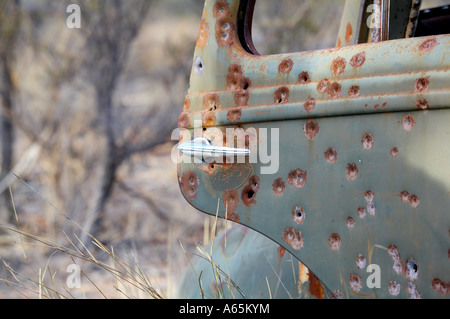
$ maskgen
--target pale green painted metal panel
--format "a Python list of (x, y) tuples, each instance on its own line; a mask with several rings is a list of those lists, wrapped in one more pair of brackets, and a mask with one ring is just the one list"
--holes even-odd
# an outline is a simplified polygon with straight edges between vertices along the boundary
[[(270, 56), (254, 56), (244, 51), (239, 43), (236, 31), (239, 1), (206, 1), (194, 65), (185, 107), (178, 124), (191, 133), (196, 120), (202, 121), (205, 137), (215, 128), (222, 130), (240, 127), (248, 131), (255, 129), (257, 137), (250, 148), (253, 153), (267, 142), (270, 151), (270, 140), (264, 140), (260, 133), (264, 130), (279, 129), (279, 170), (274, 174), (261, 174), (262, 163), (195, 165), (180, 154), (179, 179), (182, 192), (193, 206), (206, 213), (215, 215), (219, 200), (219, 216), (224, 218), (226, 197), (233, 198), (227, 217), (260, 232), (289, 251), (312, 271), (329, 291), (337, 291), (350, 298), (380, 298), (402, 297), (448, 298), (448, 293), (435, 289), (440, 281), (444, 287), (449, 282), (450, 214), (450, 119), (449, 36), (415, 38), (350, 46), (334, 49)], [(356, 267), (356, 259), (361, 253), (369, 264), (378, 264), (381, 270), (381, 288), (370, 289), (365, 283), (370, 273)], [(288, 184), (289, 173), (297, 169), (304, 170), (307, 174), (306, 184), (300, 189)], [(286, 242), (286, 230), (301, 232), (303, 247), (296, 249)], [(297, 204), (305, 209), (305, 221), (301, 225), (294, 223), (292, 211)], [(251, 176), (257, 176), (259, 181), (247, 206), (244, 201)], [(387, 249), (393, 245), (397, 247), (402, 265), (400, 273), (394, 270), (397, 265)], [(368, 203), (363, 195), (367, 190), (374, 193), (375, 215), (367, 213)], [(305, 123), (315, 123), (316, 137), (307, 139), (303, 130)], [(324, 154), (331, 147), (337, 151), (337, 160), (333, 165), (326, 161)], [(281, 196), (274, 194), (273, 183), (280, 178), (284, 181), (285, 189)], [(357, 166), (358, 174), (354, 180), (346, 178), (348, 164)], [(401, 295), (394, 295), (388, 290), (391, 282), (400, 283)], [(370, 149), (364, 148), (361, 140), (369, 133), (374, 142)], [(329, 243), (332, 235), (340, 239), (339, 249), (333, 250)], [(285, 87), (290, 92), (278, 103), (277, 91)], [(360, 278), (361, 289), (350, 287), (354, 278)], [(347, 228), (347, 217), (354, 218), (355, 224), (352, 229)], [(357, 211), (360, 206), (366, 210), (366, 217), (360, 218)], [(313, 110), (305, 108), (306, 101), (315, 101)], [(400, 195), (405, 190), (411, 195), (403, 202)], [(184, 133), (179, 142), (185, 142), (188, 135)], [(231, 89), (230, 78), (237, 85)], [(328, 84), (329, 89), (323, 91), (323, 84)], [(408, 273), (419, 277), (410, 279)]]

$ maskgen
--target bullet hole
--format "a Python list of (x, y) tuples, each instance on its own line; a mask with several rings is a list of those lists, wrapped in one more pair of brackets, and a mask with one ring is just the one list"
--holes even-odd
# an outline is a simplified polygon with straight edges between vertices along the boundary
[(393, 147), (390, 152), (390, 154), (392, 158), (396, 158), (398, 156), (399, 152), (399, 151), (397, 147)]
[(394, 244), (390, 244), (387, 249), (388, 254), (391, 256), (393, 260), (400, 260), (400, 254), (398, 248)]
[(217, 19), (216, 23), (215, 32), (217, 44), (220, 46), (231, 46), (233, 43), (233, 38), (235, 27), (231, 20), (231, 12), (227, 0), (220, 0), (216, 2), (213, 8), (213, 16)]
[(374, 139), (371, 133), (365, 133), (362, 138), (361, 143), (364, 149), (371, 149), (374, 143)]
[(250, 79), (246, 77), (242, 77), (241, 80), (240, 84), (240, 88), (245, 91), (248, 90), (251, 84)]
[(350, 62), (349, 62), (352, 67), (355, 68), (361, 67), (365, 62), (366, 60), (365, 52), (362, 52), (355, 55), (351, 58)]
[(428, 52), (432, 50), (438, 43), (436, 39), (435, 38), (424, 41), (419, 47), (419, 51), (426, 52)]
[(351, 44), (353, 36), (353, 32), (352, 27), (350, 23), (348, 23), (346, 27), (346, 32), (345, 39), (346, 43)]
[(229, 66), (229, 71), (227, 75), (227, 89), (230, 90), (236, 90), (240, 88), (242, 75), (242, 71), (241, 67), (237, 64), (233, 64)]
[(317, 86), (317, 90), (321, 93), (324, 94), (328, 93), (329, 88), (330, 84), (330, 82), (326, 79), (320, 81)]
[(278, 68), (278, 72), (281, 73), (286, 74), (290, 73), (293, 67), (293, 61), (290, 59), (285, 59), (279, 64)]
[(241, 91), (235, 92), (234, 97), (236, 105), (241, 106), (246, 106), (248, 103), (249, 98), (249, 94), (248, 91), (242, 90)]
[(394, 260), (393, 269), (396, 273), (400, 275), (402, 273), (403, 269), (403, 265), (401, 261), (402, 260)]
[(234, 109), (230, 109), (227, 113), (227, 120), (232, 122), (239, 121), (242, 115), (242, 109), (240, 108), (232, 108)]
[(345, 59), (340, 57), (338, 57), (332, 61), (331, 68), (330, 68), (333, 73), (338, 76), (344, 72), (347, 63)]
[(297, 170), (293, 170), (289, 173), (287, 178), (288, 182), (290, 185), (300, 189), (304, 187), (307, 179), (307, 172), (299, 169), (295, 169)]
[(303, 84), (309, 83), (310, 81), (310, 77), (308, 73), (309, 72), (304, 71), (300, 73), (298, 77), (298, 83)]
[(292, 217), (295, 223), (299, 224), (303, 224), (305, 219), (305, 213), (303, 208), (299, 206), (297, 206), (293, 209), (292, 213)]
[(414, 128), (415, 124), (415, 120), (413, 116), (410, 114), (406, 115), (402, 118), (402, 126), (405, 130), (409, 132), (410, 131)]
[(304, 108), (307, 112), (311, 112), (315, 107), (316, 103), (316, 100), (313, 98), (311, 98), (311, 99), (305, 102), (304, 104)]
[(213, 14), (215, 18), (224, 17), (226, 17), (230, 15), (230, 9), (227, 1), (225, 0), (218, 0), (215, 4), (213, 8)]
[(364, 197), (366, 201), (368, 204), (373, 202), (374, 198), (374, 192), (370, 190), (368, 190), (364, 192)]
[(237, 213), (236, 214), (236, 210), (239, 204), (239, 197), (238, 193), (234, 190), (230, 189), (225, 191), (222, 197), (223, 204), (226, 210), (227, 218), (228, 219), (237, 222), (239, 222), (239, 217)]
[(209, 27), (205, 20), (203, 19), (201, 20), (200, 29), (199, 36), (198, 36), (196, 45), (199, 47), (204, 47), (206, 44), (208, 40), (209, 36)]
[(408, 282), (406, 286), (406, 290), (408, 294), (409, 294), (411, 299), (422, 299), (422, 294), (417, 290), (417, 286), (411, 282)]
[(193, 67), (193, 71), (195, 75), (200, 76), (203, 74), (204, 68), (204, 63), (201, 57), (199, 56), (197, 56), (194, 61)]
[(401, 192), (400, 195), (400, 196), (402, 203), (408, 202), (409, 197), (409, 193), (405, 190)]
[(353, 86), (351, 86), (348, 92), (348, 96), (351, 97), (359, 97), (360, 95), (360, 87), (355, 85)]
[(336, 162), (337, 158), (337, 153), (335, 149), (331, 147), (324, 152), (324, 156), (326, 161), (331, 164), (334, 164)]
[(414, 194), (413, 195), (409, 195), (408, 197), (408, 201), (411, 207), (413, 208), (417, 208), (420, 203), (420, 200), (418, 196)]
[(416, 281), (419, 276), (419, 267), (415, 261), (411, 258), (410, 258), (406, 261), (404, 273), (406, 278), (412, 281)]
[(272, 185), (273, 191), (273, 193), (277, 196), (282, 196), (284, 191), (285, 191), (286, 187), (286, 186), (282, 178), (279, 178), (275, 180)]
[(429, 104), (427, 100), (425, 99), (421, 99), (416, 102), (417, 109), (418, 108), (424, 110), (429, 109)]
[(297, 250), (301, 249), (304, 245), (304, 238), (301, 233), (300, 231), (296, 230), (291, 227), (287, 227), (284, 231), (282, 236), (284, 241), (294, 249)]
[(370, 203), (368, 203), (367, 208), (366, 206), (367, 210), (367, 211), (370, 215), (375, 216), (376, 212), (376, 205), (372, 202)]
[(181, 186), (186, 196), (189, 200), (193, 200), (196, 198), (198, 190), (199, 184), (199, 179), (196, 173), (195, 173), (191, 170), (187, 170), (189, 171), (184, 172), (181, 178)]
[(343, 293), (337, 289), (335, 289), (332, 293), (332, 298), (335, 299), (343, 299)]
[(400, 293), (401, 287), (401, 285), (395, 281), (390, 281), (388, 286), (388, 290), (391, 295), (396, 296)]
[(357, 215), (362, 219), (366, 217), (366, 209), (364, 207), (360, 206), (361, 207), (358, 207), (357, 211)]
[(287, 103), (289, 98), (289, 89), (286, 87), (281, 87), (275, 91), (274, 98), (274, 103), (278, 103), (279, 104), (283, 103)]
[(335, 233), (334, 233), (332, 234), (331, 234), (328, 240), (329, 246), (331, 249), (335, 251), (339, 249), (341, 245), (341, 238), (339, 234)]
[(212, 126), (216, 123), (217, 119), (216, 118), (215, 111), (211, 111), (207, 110), (209, 111), (204, 111), (201, 113), (202, 119), (202, 123), (206, 126)]
[(359, 170), (356, 164), (354, 163), (349, 163), (346, 168), (346, 179), (349, 180), (353, 181), (357, 178), (359, 171)]
[(364, 269), (366, 265), (366, 258), (361, 254), (359, 254), (356, 259), (356, 264), (358, 269)]
[(241, 194), (241, 198), (243, 202), (246, 206), (250, 206), (252, 204), (256, 203), (255, 199), (260, 187), (260, 180), (258, 176), (252, 176), (249, 180), (249, 181), (248, 185), (244, 188)]
[(321, 80), (316, 87), (319, 92), (323, 94), (328, 94), (330, 99), (334, 99), (339, 97), (341, 92), (341, 86), (339, 83), (335, 82), (331, 83), (329, 80), (325, 79), (326, 80)]
[(191, 123), (190, 122), (190, 118), (188, 114), (184, 112), (180, 114), (178, 121), (178, 128), (186, 128), (190, 127)]
[(315, 139), (319, 131), (319, 124), (314, 120), (311, 119), (304, 123), (303, 130), (305, 135), (307, 139), (312, 141), (313, 140)]
[(339, 83), (335, 82), (334, 82), (329, 86), (329, 90), (328, 92), (329, 96), (331, 99), (335, 99), (339, 97), (341, 92), (341, 85)]
[(449, 291), (448, 288), (448, 284), (444, 282), (437, 278), (433, 278), (431, 282), (432, 288), (437, 291), (442, 295), (446, 295)]
[(347, 224), (348, 229), (351, 229), (349, 230), (353, 229), (354, 225), (355, 225), (355, 221), (354, 218), (350, 217), (348, 217), (346, 221), (346, 226)]
[(354, 292), (358, 292), (361, 290), (362, 286), (362, 280), (360, 276), (356, 274), (351, 274), (349, 277), (349, 284), (351, 288)]
[(429, 82), (429, 77), (425, 77), (427, 78), (420, 78), (416, 80), (415, 85), (415, 92), (422, 92), (428, 90), (428, 88), (430, 81)]
[(209, 93), (211, 94), (206, 94), (203, 98), (203, 108), (206, 110), (213, 111), (217, 109), (219, 105), (220, 101), (219, 102), (219, 97), (218, 95), (214, 93)]

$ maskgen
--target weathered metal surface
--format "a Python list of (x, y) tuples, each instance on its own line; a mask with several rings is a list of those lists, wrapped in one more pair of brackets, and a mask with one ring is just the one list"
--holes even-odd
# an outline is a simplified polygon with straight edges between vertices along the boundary
[[(315, 273), (326, 289), (349, 298), (403, 297), (448, 298), (450, 243), (450, 113), (449, 109), (450, 93), (450, 37), (446, 35), (362, 44), (330, 49), (269, 56), (260, 56), (249, 53), (241, 44), (238, 34), (244, 12), (238, 1), (206, 0), (185, 107), (179, 121), (180, 127), (188, 130), (181, 135), (180, 142), (186, 142), (194, 135), (214, 136), (213, 143), (226, 143), (225, 130), (230, 128), (238, 136), (247, 135), (245, 146), (259, 155), (256, 160), (238, 164), (228, 163), (197, 164), (183, 156), (178, 171), (182, 193), (192, 205), (205, 213), (215, 215), (219, 199), (219, 216), (233, 220), (258, 231), (282, 246)], [(370, 264), (380, 265), (381, 288), (369, 288), (366, 282), (371, 273), (357, 263), (360, 254)], [(263, 148), (279, 155), (279, 166), (273, 173), (262, 173), (269, 163), (260, 153)], [(299, 224), (292, 211), (297, 207), (302, 207), (303, 221)]]
[[(224, 233), (219, 234), (215, 239), (211, 256), (213, 263), (197, 252), (195, 256), (190, 256), (193, 268), (187, 268), (180, 280), (174, 298), (190, 299), (211, 298), (255, 298), (259, 299), (278, 298), (286, 299), (291, 298), (310, 298), (327, 299), (332, 297), (332, 293), (324, 288), (312, 273), (300, 262), (288, 252), (269, 239), (245, 227), (235, 225)], [(219, 278), (217, 274), (218, 268), (222, 271)], [(205, 250), (210, 253), (210, 246)]]

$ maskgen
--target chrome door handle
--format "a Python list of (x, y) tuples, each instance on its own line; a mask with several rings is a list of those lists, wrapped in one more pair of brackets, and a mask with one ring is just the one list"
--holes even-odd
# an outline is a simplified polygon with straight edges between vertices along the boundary
[(216, 159), (220, 159), (232, 157), (246, 157), (250, 155), (250, 150), (241, 148), (237, 148), (223, 147), (211, 145), (211, 142), (205, 138), (196, 138), (191, 141), (186, 142), (178, 146), (178, 150), (185, 155), (192, 156), (205, 162), (211, 162)]

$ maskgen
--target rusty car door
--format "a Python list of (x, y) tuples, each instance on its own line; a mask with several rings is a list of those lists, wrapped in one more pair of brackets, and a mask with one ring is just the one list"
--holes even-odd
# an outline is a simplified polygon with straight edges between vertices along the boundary
[[(399, 297), (448, 298), (450, 251), (450, 55), (450, 38), (447, 34), (413, 37), (419, 1), (374, 1), (379, 6), (378, 27), (367, 26), (369, 1), (347, 1), (335, 48), (266, 56), (259, 55), (251, 42), (251, 20), (254, 1), (222, 0), (206, 0), (195, 50), (189, 88), (179, 122), (178, 177), (181, 191), (188, 202), (200, 211), (242, 224), (266, 236), (288, 251), (310, 269), (333, 295), (351, 298), (386, 298)], [(388, 17), (400, 2), (410, 8), (404, 16)], [(371, 274), (380, 274), (378, 283), (371, 282)]]

